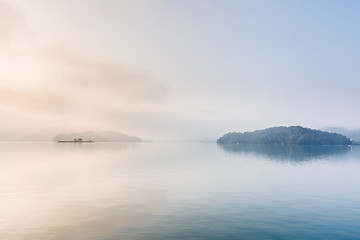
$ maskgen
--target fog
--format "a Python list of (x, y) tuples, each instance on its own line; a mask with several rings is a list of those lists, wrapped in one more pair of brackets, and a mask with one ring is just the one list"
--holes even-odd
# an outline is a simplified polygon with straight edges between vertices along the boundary
[(15, 140), (34, 133), (92, 130), (113, 130), (157, 141), (212, 140), (229, 131), (246, 131), (280, 125), (301, 125), (314, 128), (337, 126), (360, 129), (356, 107), (359, 97), (357, 92), (359, 71), (356, 63), (360, 57), (358, 16), (359, 4), (350, 2), (343, 4), (333, 2), (323, 3), (274, 1), (271, 5), (265, 1), (183, 1), (179, 2), (157, 1), (63, 1), (16, 0), (0, 2), (0, 140)]

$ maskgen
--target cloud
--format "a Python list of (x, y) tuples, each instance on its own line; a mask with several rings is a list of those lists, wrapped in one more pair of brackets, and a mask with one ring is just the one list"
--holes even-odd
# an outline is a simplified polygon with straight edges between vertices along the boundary
[(59, 46), (44, 50), (44, 55), (54, 66), (54, 72), (59, 76), (58, 80), (63, 82), (65, 88), (73, 89), (96, 96), (104, 92), (111, 95), (120, 100), (141, 101), (157, 100), (164, 98), (167, 94), (167, 89), (161, 84), (152, 79), (151, 75), (143, 71), (127, 68), (113, 60), (101, 61), (95, 61), (89, 60), (83, 57), (74, 50), (63, 46)]
[[(18, 128), (23, 119), (33, 119), (37, 121), (41, 119), (57, 119), (61, 121), (67, 120), (89, 126), (104, 125), (109, 122), (115, 122), (108, 116), (115, 115), (125, 115), (141, 111), (148, 111), (168, 97), (168, 90), (166, 86), (153, 78), (150, 73), (140, 69), (128, 67), (114, 59), (110, 59), (101, 61), (84, 56), (70, 44), (53, 44), (44, 45), (37, 43), (30, 30), (21, 11), (14, 6), (0, 1), (0, 47), (8, 50), (0, 52), (0, 64), (4, 66), (0, 71), (0, 110), (3, 120), (13, 124), (14, 129)], [(119, 125), (131, 126), (129, 118), (124, 116), (123, 120), (116, 119)]]
[(13, 6), (9, 4), (2, 1), (0, 1), (0, 46), (11, 43), (12, 40), (14, 40), (15, 35), (27, 33), (27, 26), (24, 18), (20, 10)]
[(73, 113), (75, 109), (75, 105), (73, 99), (62, 96), (57, 93), (47, 90), (25, 91), (9, 89), (0, 89), (0, 101), (2, 107), (7, 106), (8, 108), (12, 108), (21, 109), (22, 111), (35, 112), (38, 114), (45, 113), (49, 114), (50, 113), (63, 113)]

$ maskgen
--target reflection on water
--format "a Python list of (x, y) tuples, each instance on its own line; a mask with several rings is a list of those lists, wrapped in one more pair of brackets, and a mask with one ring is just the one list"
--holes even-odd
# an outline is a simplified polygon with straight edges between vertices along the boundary
[(149, 213), (165, 205), (166, 201), (166, 194), (160, 190), (153, 188), (141, 183), (143, 181), (130, 175), (134, 170), (132, 165), (126, 161), (129, 156), (128, 152), (137, 149), (138, 145), (128, 144), (64, 144), (42, 143), (1, 143), (0, 148), (2, 155), (0, 173), (0, 239), (105, 239), (117, 233), (121, 229), (135, 225), (145, 220)]
[[(264, 146), (260, 147), (221, 146), (214, 144), (101, 143), (89, 144), (22, 143), (0, 143), (0, 239), (13, 240), (28, 240), (137, 239), (155, 240), (164, 239), (356, 239), (360, 234), (360, 175), (360, 147), (345, 148), (289, 148)], [(292, 164), (287, 161), (269, 161), (269, 159), (310, 160), (319, 158), (323, 161), (304, 161), (300, 164)]]
[(228, 152), (233, 153), (242, 153), (260, 155), (274, 160), (285, 161), (308, 161), (314, 159), (324, 158), (335, 155), (339, 155), (348, 153), (351, 149), (351, 146), (345, 145), (337, 145), (333, 146), (329, 145), (324, 146), (320, 145), (281, 145), (259, 144), (218, 144), (221, 148)]

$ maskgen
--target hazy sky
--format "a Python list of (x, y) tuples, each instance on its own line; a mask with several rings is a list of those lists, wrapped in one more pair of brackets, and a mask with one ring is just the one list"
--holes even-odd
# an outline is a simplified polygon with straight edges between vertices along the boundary
[(243, 131), (279, 125), (301, 125), (314, 128), (337, 126), (360, 128), (358, 105), (360, 101), (360, 69), (358, 65), (360, 58), (360, 1), (225, 1), (193, 0), (171, 1), (146, 0), (142, 1), (98, 0), (0, 0), (0, 139), (17, 138), (30, 133), (53, 128), (72, 130), (113, 130), (156, 140), (191, 140), (214, 139), (229, 131)]

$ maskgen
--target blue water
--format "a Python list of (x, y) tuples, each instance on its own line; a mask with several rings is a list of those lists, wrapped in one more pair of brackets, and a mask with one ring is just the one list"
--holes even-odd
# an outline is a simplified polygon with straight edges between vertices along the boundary
[(255, 239), (360, 239), (360, 146), (322, 146), (294, 147), (259, 145), (218, 145), (214, 143), (145, 143), (136, 144), (112, 143), (77, 144), (39, 143), (0, 143), (0, 239), (75, 239)]

